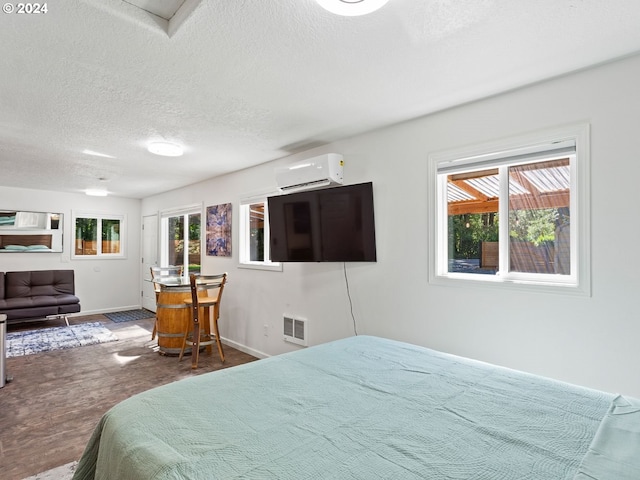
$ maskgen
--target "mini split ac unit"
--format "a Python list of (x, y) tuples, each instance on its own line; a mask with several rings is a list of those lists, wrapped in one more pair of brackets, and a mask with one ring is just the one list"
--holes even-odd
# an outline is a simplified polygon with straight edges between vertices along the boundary
[(286, 166), (276, 168), (275, 172), (277, 184), (281, 191), (287, 193), (300, 190), (335, 185), (341, 185), (343, 182), (343, 167), (344, 163), (342, 155), (330, 153), (315, 157)]

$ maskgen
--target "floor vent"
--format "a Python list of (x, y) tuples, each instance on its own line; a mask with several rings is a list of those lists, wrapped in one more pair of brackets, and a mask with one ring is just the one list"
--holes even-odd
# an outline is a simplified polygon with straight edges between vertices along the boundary
[(283, 332), (285, 341), (305, 346), (308, 346), (308, 340), (307, 319), (301, 319), (284, 315), (284, 323)]

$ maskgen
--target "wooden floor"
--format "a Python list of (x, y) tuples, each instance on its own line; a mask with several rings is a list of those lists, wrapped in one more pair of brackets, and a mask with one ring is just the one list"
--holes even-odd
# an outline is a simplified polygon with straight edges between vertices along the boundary
[[(217, 353), (200, 355), (199, 368), (192, 372), (190, 356), (179, 362), (177, 358), (158, 355), (156, 341), (150, 341), (154, 318), (117, 324), (102, 315), (70, 318), (71, 324), (99, 321), (116, 334), (118, 341), (114, 342), (6, 359), (7, 375), (13, 376), (13, 380), (0, 390), (0, 480), (19, 480), (78, 459), (101, 415), (117, 403), (139, 392), (180, 379), (257, 360), (256, 358), (225, 345), (225, 364), (221, 363)], [(27, 324), (17, 328), (10, 326), (8, 330), (43, 328), (64, 325), (60, 320)]]

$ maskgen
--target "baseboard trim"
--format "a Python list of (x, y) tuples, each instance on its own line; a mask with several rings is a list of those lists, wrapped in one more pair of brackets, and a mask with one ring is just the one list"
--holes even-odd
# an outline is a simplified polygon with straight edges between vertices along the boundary
[(221, 336), (221, 341), (225, 344), (230, 346), (238, 350), (258, 358), (262, 359), (270, 357), (270, 355), (255, 349), (248, 347), (247, 346), (231, 340)]
[[(270, 355), (258, 350), (249, 347), (221, 336), (222, 343), (226, 344), (240, 351), (261, 359), (270, 357)], [(68, 317), (76, 317), (101, 314), (128, 310), (143, 309), (142, 305), (131, 305), (129, 306), (122, 306), (114, 308), (92, 310), (88, 311), (84, 311), (71, 315)]]
[(138, 305), (122, 306), (114, 308), (102, 309), (92, 310), (86, 311), (82, 311), (75, 314), (69, 315), (69, 317), (77, 317), (100, 314), (116, 312), (130, 310), (138, 310), (143, 308), (139, 303)]

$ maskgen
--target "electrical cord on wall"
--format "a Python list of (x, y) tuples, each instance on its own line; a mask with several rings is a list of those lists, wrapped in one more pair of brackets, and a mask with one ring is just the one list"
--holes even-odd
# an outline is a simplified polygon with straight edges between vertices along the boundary
[(351, 315), (353, 324), (353, 328), (355, 336), (358, 336), (356, 320), (354, 315), (353, 308), (353, 304), (350, 292), (349, 284), (347, 274), (346, 266), (346, 262), (343, 262), (343, 266), (347, 295), (349, 300), (350, 308)]

